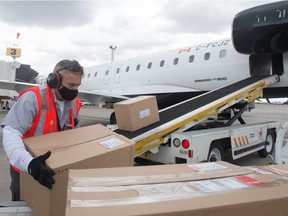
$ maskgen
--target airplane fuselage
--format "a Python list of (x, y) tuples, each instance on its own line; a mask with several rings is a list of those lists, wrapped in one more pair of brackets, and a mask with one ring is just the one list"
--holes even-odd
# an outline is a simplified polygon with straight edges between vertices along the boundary
[(157, 95), (162, 94), (189, 93), (198, 93), (209, 91), (245, 78), (250, 77), (249, 68), (249, 61), (248, 56), (238, 54), (233, 48), (231, 40), (222, 40), (217, 42), (194, 46), (153, 55), (125, 60), (97, 66), (85, 68), (85, 76), (83, 82), (84, 83), (80, 88), (80, 90), (101, 92), (105, 94), (122, 95), (131, 97), (146, 94), (153, 94)]
[(102, 91), (108, 94), (110, 93), (130, 96), (142, 94), (172, 93), (183, 92), (208, 91), (224, 85), (230, 84), (240, 79), (246, 78), (250, 75), (249, 70), (248, 56), (238, 54), (234, 50), (231, 40), (224, 40), (213, 43), (194, 46), (153, 55), (125, 60), (102, 65), (85, 68), (85, 75), (81, 89), (88, 91)]
[[(251, 71), (250, 56), (236, 52), (230, 39), (226, 39), (213, 42), (155, 54), (110, 63), (97, 66), (89, 67), (85, 68), (85, 77), (79, 90), (89, 91), (106, 95), (121, 95), (130, 97), (134, 97), (140, 95), (157, 95), (158, 103), (167, 103), (159, 107), (164, 107), (187, 98), (242, 80), (251, 76)], [(267, 69), (262, 71), (267, 74)], [(268, 68), (268, 73), (273, 73)]]

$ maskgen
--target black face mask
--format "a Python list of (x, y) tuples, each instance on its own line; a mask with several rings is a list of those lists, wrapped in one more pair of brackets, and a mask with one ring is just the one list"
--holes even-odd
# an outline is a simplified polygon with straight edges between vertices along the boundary
[(59, 91), (59, 92), (61, 96), (64, 100), (69, 101), (73, 100), (77, 97), (78, 93), (78, 90), (73, 90), (69, 89), (62, 85), (62, 88), (57, 90)]

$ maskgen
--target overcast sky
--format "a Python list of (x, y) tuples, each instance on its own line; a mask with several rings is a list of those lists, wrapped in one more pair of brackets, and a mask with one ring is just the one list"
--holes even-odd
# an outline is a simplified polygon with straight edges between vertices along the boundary
[[(117, 46), (115, 53), (115, 60), (118, 60), (184, 47), (230, 37), (232, 20), (236, 13), (253, 6), (274, 2), (274, 0), (267, 1), (263, 0), (106, 0), (94, 1), (0, 1), (0, 60), (9, 61), (14, 60), (6, 54), (6, 48), (16, 45), (22, 49), (22, 56), (16, 60), (21, 63), (28, 64), (42, 75), (47, 75), (52, 71), (55, 64), (62, 59), (76, 59), (85, 67), (111, 62), (111, 50), (109, 46)], [(16, 39), (18, 31), (21, 35)]]

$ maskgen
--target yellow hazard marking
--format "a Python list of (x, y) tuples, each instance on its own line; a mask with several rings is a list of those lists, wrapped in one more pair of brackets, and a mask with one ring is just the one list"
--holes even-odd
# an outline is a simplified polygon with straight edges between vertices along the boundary
[(246, 143), (249, 144), (248, 137), (249, 136), (245, 136)]
[(236, 147), (237, 149), (238, 147), (237, 139), (236, 138), (232, 139), (234, 140), (234, 143)]
[(241, 136), (233, 138), (234, 144), (236, 148), (238, 148), (249, 144), (248, 136)]

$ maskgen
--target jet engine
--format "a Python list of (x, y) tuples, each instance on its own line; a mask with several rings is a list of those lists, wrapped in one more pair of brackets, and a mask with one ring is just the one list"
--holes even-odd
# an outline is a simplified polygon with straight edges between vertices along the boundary
[(235, 48), (239, 53), (252, 55), (255, 54), (277, 54), (283, 53), (288, 51), (288, 1), (282, 1), (278, 2), (264, 5), (251, 8), (243, 11), (239, 13), (234, 17), (232, 31), (232, 38), (233, 44)]

